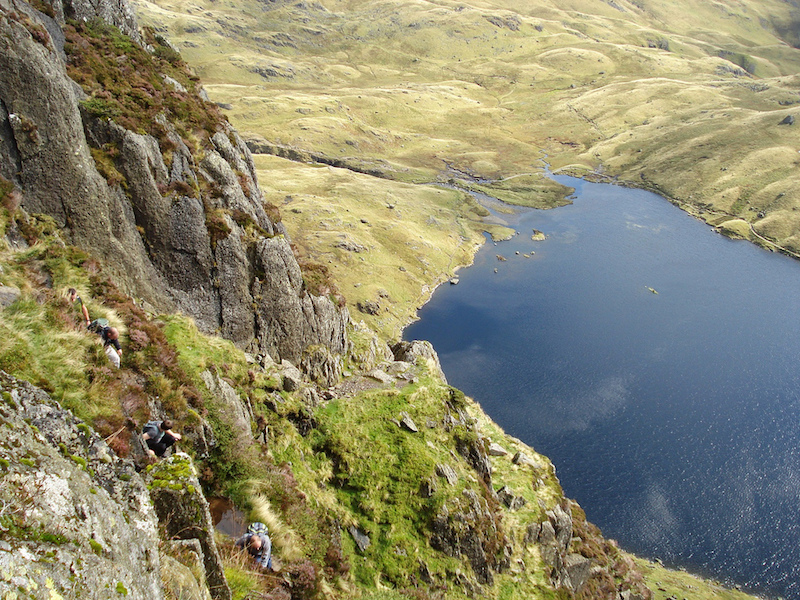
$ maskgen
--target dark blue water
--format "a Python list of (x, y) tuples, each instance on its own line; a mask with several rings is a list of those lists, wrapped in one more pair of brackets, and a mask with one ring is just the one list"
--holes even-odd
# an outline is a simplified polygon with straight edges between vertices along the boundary
[[(728, 240), (656, 195), (647, 192), (559, 177), (578, 191), (573, 205), (549, 211), (525, 211), (509, 219), (520, 234), (510, 241), (483, 247), (473, 266), (460, 272), (460, 285), (441, 287), (403, 337), (432, 341), (450, 383), (476, 399), (502, 428), (551, 458), (566, 494), (579, 502), (591, 520), (626, 549), (773, 596), (800, 598), (800, 262), (739, 241)], [(549, 236), (543, 242), (530, 241), (533, 227)]]

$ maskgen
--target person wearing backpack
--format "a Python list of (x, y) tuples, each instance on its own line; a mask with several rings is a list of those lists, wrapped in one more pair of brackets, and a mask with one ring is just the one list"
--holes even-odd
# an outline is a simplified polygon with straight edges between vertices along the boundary
[(173, 424), (168, 420), (159, 421), (158, 420), (147, 422), (143, 428), (142, 437), (147, 445), (149, 454), (152, 456), (162, 457), (168, 448), (172, 446), (175, 442), (180, 440), (182, 436), (172, 431)]
[(122, 351), (119, 341), (119, 334), (117, 329), (113, 327), (103, 327), (99, 333), (104, 345), (104, 351), (110, 361), (116, 368), (120, 368), (121, 364)]
[(272, 546), (267, 527), (264, 523), (255, 522), (250, 525), (245, 533), (236, 541), (236, 546), (246, 550), (257, 564), (263, 569), (273, 570), (271, 550)]
[(119, 340), (119, 333), (117, 329), (109, 326), (109, 321), (103, 318), (99, 318), (92, 321), (90, 319), (88, 309), (75, 288), (69, 288), (68, 292), (70, 302), (73, 303), (79, 302), (81, 314), (86, 323), (87, 329), (99, 335), (103, 341), (104, 351), (110, 361), (116, 368), (120, 368), (122, 352)]

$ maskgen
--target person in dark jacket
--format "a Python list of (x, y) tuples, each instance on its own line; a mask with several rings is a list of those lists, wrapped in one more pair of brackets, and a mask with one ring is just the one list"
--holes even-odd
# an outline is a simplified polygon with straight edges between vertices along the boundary
[(116, 368), (120, 368), (122, 352), (119, 340), (119, 333), (117, 329), (113, 327), (103, 327), (99, 333), (104, 345), (104, 351), (110, 361)]
[(155, 456), (162, 457), (168, 448), (174, 445), (175, 442), (180, 440), (182, 436), (172, 431), (173, 424), (169, 420), (157, 421), (147, 422), (143, 428), (142, 437), (145, 441), (148, 447), (148, 451), (151, 456)]

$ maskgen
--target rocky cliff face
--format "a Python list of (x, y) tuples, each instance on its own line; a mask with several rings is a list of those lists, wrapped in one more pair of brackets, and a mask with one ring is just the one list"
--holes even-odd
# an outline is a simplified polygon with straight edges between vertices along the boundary
[(0, 596), (10, 599), (23, 591), (27, 597), (47, 599), (60, 598), (108, 598), (112, 596), (156, 599), (162, 597), (157, 520), (147, 489), (130, 462), (119, 459), (94, 431), (39, 390), (0, 371), (0, 547)]
[[(0, 175), (21, 189), (25, 211), (49, 215), (74, 243), (102, 261), (129, 292), (161, 311), (178, 310), (193, 316), (203, 331), (222, 334), (239, 346), (297, 362), (308, 345), (324, 345), (336, 354), (345, 350), (348, 314), (328, 298), (310, 294), (281, 225), (268, 216), (248, 149), (228, 123), (202, 98), (189, 77), (184, 83), (158, 70), (159, 65), (180, 64), (176, 53), (166, 45), (144, 47), (132, 12), (126, 3), (109, 0), (98, 2), (29, 3), (0, 0)], [(100, 48), (93, 32), (107, 26), (114, 43)], [(148, 80), (142, 74), (145, 69), (155, 69)], [(198, 113), (203, 113), (205, 122), (196, 124)]]

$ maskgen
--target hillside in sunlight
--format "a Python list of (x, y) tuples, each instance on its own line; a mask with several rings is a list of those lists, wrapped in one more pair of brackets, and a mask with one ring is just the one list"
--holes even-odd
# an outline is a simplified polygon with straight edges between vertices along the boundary
[[(532, 2), (439, 2), (340, 1), (292, 2), (164, 0), (136, 3), (141, 19), (157, 27), (177, 46), (232, 122), (250, 135), (252, 150), (302, 162), (300, 166), (285, 166), (276, 159), (257, 158), (263, 188), (270, 201), (287, 209), (285, 221), (297, 244), (315, 257), (331, 260), (338, 279), (349, 277), (352, 268), (342, 267), (336, 240), (310, 233), (308, 218), (299, 225), (298, 214), (324, 224), (323, 208), (353, 198), (332, 185), (316, 185), (312, 194), (303, 194), (293, 182), (300, 172), (324, 164), (368, 174), (373, 181), (355, 184), (367, 192), (357, 203), (365, 210), (390, 204), (397, 185), (375, 181), (375, 177), (408, 183), (446, 181), (517, 204), (549, 208), (564, 202), (568, 192), (541, 176), (545, 166), (584, 176), (614, 179), (655, 190), (724, 231), (794, 254), (800, 251), (800, 195), (796, 125), (789, 124), (800, 109), (800, 51), (796, 50), (798, 9), (789, 2), (604, 1)], [(381, 281), (373, 289), (344, 287), (351, 305), (378, 300), (377, 291), (390, 287)], [(416, 307), (411, 302), (378, 326), (388, 331), (405, 323)], [(356, 217), (351, 234), (353, 243), (376, 247)], [(404, 196), (430, 214), (430, 203), (408, 187)], [(425, 278), (418, 256), (407, 256), (405, 267)], [(320, 180), (311, 171), (302, 178)], [(396, 277), (393, 270), (377, 279)]]
[[(512, 203), (548, 208), (568, 202), (570, 190), (543, 177), (544, 164), (597, 175), (612, 167), (613, 135), (634, 108), (596, 112), (660, 61), (676, 72), (648, 80), (673, 110), (696, 86), (700, 98), (716, 85), (750, 113), (780, 118), (770, 99), (789, 102), (792, 49), (775, 36), (793, 29), (789, 12), (772, 19), (699, 7), (707, 22), (731, 23), (726, 35), (695, 32), (690, 40), (655, 27), (678, 17), (626, 4), (598, 4), (594, 17), (547, 6), (523, 15), (501, 5), (234, 3), (141, 5), (142, 15), (162, 32), (142, 26), (126, 0), (0, 0), (0, 598), (198, 600), (530, 600), (658, 600), (690, 596), (702, 600), (742, 600), (745, 594), (634, 557), (602, 534), (576, 502), (565, 497), (551, 460), (496, 425), (478, 403), (447, 383), (431, 343), (394, 339), (420, 303), (470, 259), (482, 241), (515, 235), (481, 190)], [(273, 560), (244, 547), (242, 535), (253, 521), (268, 526)], [(645, 114), (647, 131), (675, 132), (676, 122)], [(618, 170), (645, 168), (657, 156), (643, 144), (639, 163), (619, 161)], [(230, 514), (227, 529), (212, 517), (211, 504)], [(760, 226), (779, 212), (760, 207)], [(647, 170), (649, 186), (663, 181)], [(152, 428), (166, 432), (158, 446)]]

